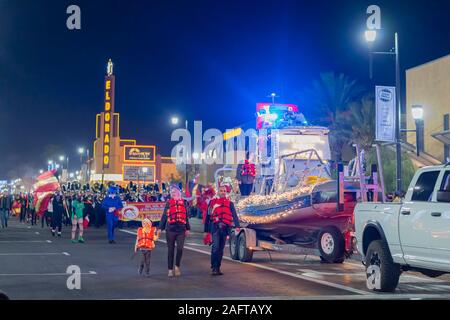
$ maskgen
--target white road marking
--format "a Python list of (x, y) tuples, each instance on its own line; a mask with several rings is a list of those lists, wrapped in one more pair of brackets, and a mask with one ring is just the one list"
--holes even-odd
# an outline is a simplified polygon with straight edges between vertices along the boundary
[(39, 232), (35, 232), (35, 234), (39, 235), (40, 233)]
[[(24, 273), (22, 274), (0, 274), (0, 276), (67, 276), (71, 274), (66, 273)], [(80, 273), (80, 275), (95, 275), (98, 273), (91, 271), (87, 273)]]
[[(252, 266), (262, 269), (285, 275), (304, 280), (335, 288), (347, 291), (358, 294), (365, 295), (372, 294), (369, 292), (365, 291), (338, 284), (301, 275), (300, 275), (286, 271), (280, 270), (275, 268), (257, 264), (253, 263), (243, 263), (239, 261), (236, 261), (230, 258), (231, 257), (224, 256), (223, 259), (234, 262)], [(186, 249), (200, 253), (210, 255), (212, 254), (209, 252), (189, 247), (184, 247)], [(137, 233), (126, 230), (120, 230), (120, 231), (134, 235)], [(166, 241), (159, 239), (160, 242), (166, 243)]]
[(61, 252), (63, 253), (0, 253), (0, 256), (32, 256), (49, 255), (64, 255), (69, 256), (70, 254), (66, 252)]
[(19, 240), (15, 241), (9, 240), (1, 240), (0, 243), (51, 243), (51, 241), (49, 240)]

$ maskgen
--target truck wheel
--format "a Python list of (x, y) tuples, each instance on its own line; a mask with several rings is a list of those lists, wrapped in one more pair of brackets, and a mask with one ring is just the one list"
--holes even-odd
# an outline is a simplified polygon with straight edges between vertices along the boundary
[(238, 238), (238, 252), (239, 260), (242, 262), (250, 262), (252, 259), (253, 255), (253, 251), (247, 248), (246, 243), (246, 237), (245, 232), (241, 232), (241, 233)]
[(345, 246), (344, 239), (341, 233), (336, 229), (329, 227), (322, 229), (318, 236), (318, 245), (320, 256), (322, 261), (328, 263), (342, 263), (345, 258)]
[(239, 242), (238, 241), (238, 237), (233, 230), (230, 235), (229, 243), (230, 251), (230, 255), (233, 260), (239, 260), (239, 250), (238, 246)]
[(366, 273), (367, 280), (366, 284), (369, 289), (382, 292), (393, 292), (397, 286), (399, 281), (401, 271), (400, 266), (394, 263), (388, 247), (385, 241), (381, 240), (375, 240), (370, 243), (365, 257)]

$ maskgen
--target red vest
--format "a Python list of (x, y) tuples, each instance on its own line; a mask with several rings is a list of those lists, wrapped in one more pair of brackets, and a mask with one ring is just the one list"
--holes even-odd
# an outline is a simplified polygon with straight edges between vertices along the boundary
[(187, 211), (184, 202), (184, 200), (178, 200), (170, 199), (169, 202), (168, 223), (170, 224), (179, 223), (186, 224), (187, 216)]
[(216, 224), (221, 222), (229, 226), (231, 226), (233, 222), (233, 217), (230, 206), (231, 203), (229, 199), (223, 198), (217, 198), (212, 200), (210, 204), (212, 208), (211, 217), (212, 222)]

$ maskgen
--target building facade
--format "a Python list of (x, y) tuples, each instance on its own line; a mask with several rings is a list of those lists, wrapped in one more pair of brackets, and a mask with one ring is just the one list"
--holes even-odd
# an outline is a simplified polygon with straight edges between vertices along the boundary
[[(447, 157), (449, 157), (448, 147), (450, 142), (449, 126), (450, 102), (450, 54), (443, 57), (407, 70), (406, 73), (406, 91), (407, 129), (412, 130), (416, 130), (416, 126), (415, 121), (412, 116), (412, 106), (417, 105), (423, 106), (423, 125), (424, 151), (428, 154), (440, 161), (445, 162)], [(416, 136), (414, 132), (407, 132), (407, 142), (416, 146)]]
[(173, 180), (180, 180), (180, 173), (176, 170), (176, 166), (171, 157), (163, 157), (157, 153), (156, 146), (152, 145), (138, 145), (135, 139), (122, 139), (120, 136), (120, 114), (115, 111), (115, 76), (113, 72), (113, 62), (109, 60), (104, 83), (104, 101), (102, 112), (96, 115), (96, 127), (95, 140), (93, 146), (93, 157), (90, 163), (90, 181), (104, 182), (111, 181), (121, 184), (125, 184), (131, 181), (138, 183), (142, 183), (169, 182)]

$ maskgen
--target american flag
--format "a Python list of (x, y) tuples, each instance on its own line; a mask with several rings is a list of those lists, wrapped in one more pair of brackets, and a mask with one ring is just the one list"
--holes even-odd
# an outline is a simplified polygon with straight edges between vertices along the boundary
[(37, 177), (37, 181), (34, 186), (34, 204), (37, 215), (42, 216), (46, 210), (50, 201), (56, 190), (60, 189), (60, 185), (57, 179), (54, 175), (56, 172), (56, 170), (51, 170), (44, 173)]

